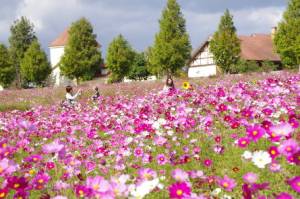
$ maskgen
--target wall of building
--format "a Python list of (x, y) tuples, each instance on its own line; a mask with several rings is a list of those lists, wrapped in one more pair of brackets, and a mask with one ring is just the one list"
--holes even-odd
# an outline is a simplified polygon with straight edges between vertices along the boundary
[(207, 77), (212, 76), (217, 74), (217, 69), (216, 65), (208, 65), (206, 66), (190, 67), (188, 71), (188, 77), (192, 78), (195, 77)]

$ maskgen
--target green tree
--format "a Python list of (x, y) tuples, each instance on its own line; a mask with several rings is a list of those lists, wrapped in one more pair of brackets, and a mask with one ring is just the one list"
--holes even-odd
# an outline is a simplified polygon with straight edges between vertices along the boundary
[(111, 72), (110, 82), (118, 82), (122, 80), (126, 75), (128, 75), (132, 64), (133, 64), (135, 53), (129, 43), (122, 35), (118, 35), (110, 44), (108, 48), (106, 61), (106, 65)]
[(60, 67), (62, 74), (71, 79), (76, 79), (77, 81), (82, 80), (89, 80), (93, 78), (99, 72), (101, 63), (102, 62), (100, 49), (98, 44), (96, 40), (96, 34), (93, 33), (93, 28), (90, 22), (86, 18), (82, 18), (77, 21), (73, 23), (68, 31), (69, 35), (67, 44), (65, 48), (65, 52), (60, 62)]
[(150, 73), (148, 71), (146, 65), (147, 64), (145, 54), (143, 53), (136, 53), (133, 63), (130, 69), (130, 71), (128, 77), (130, 79), (136, 80), (140, 80), (144, 79), (148, 77)]
[(21, 60), (20, 67), (20, 71), (25, 84), (32, 83), (39, 85), (42, 85), (47, 78), (51, 72), (51, 68), (50, 64), (47, 59), (46, 53), (42, 50), (38, 40), (34, 40), (26, 52), (23, 59)]
[(290, 0), (289, 3), (287, 10), (284, 12), (283, 16), (283, 20), (279, 23), (277, 32), (276, 32), (274, 40), (276, 47), (277, 51), (280, 55), (282, 61), (284, 65), (284, 67), (289, 68), (293, 68), (298, 65), (300, 65), (300, 51), (298, 50), (300, 47), (300, 0)]
[(191, 46), (188, 34), (186, 30), (185, 21), (179, 5), (176, 0), (168, 0), (166, 8), (162, 11), (162, 16), (159, 22), (160, 26), (160, 31), (156, 34), (155, 39), (154, 45), (150, 48), (148, 53), (149, 59), (149, 63), (150, 71), (154, 74), (159, 76), (163, 73), (174, 74), (177, 70), (185, 66), (186, 61), (190, 56), (191, 50)]
[(22, 83), (22, 78), (20, 75), (20, 63), (23, 58), (26, 51), (32, 42), (32, 41), (36, 39), (35, 33), (34, 30), (34, 25), (25, 17), (21, 17), (21, 18), (15, 21), (14, 22), (10, 29), (11, 33), (10, 38), (9, 36), (10, 50), (10, 54), (12, 58), (14, 69), (15, 67), (15, 71), (17, 82), (17, 86), (20, 87)]
[(15, 78), (15, 70), (12, 64), (8, 50), (5, 45), (1, 44), (0, 45), (0, 85), (1, 85), (5, 87), (9, 86), (11, 83)]
[(234, 25), (233, 18), (228, 9), (227, 9), (221, 19), (218, 29), (214, 34), (211, 41), (210, 42), (210, 50), (212, 53), (214, 57), (215, 62), (225, 73), (229, 73), (233, 72), (233, 68), (235, 68), (239, 61), (240, 53), (240, 42), (238, 37), (236, 33), (236, 29)]

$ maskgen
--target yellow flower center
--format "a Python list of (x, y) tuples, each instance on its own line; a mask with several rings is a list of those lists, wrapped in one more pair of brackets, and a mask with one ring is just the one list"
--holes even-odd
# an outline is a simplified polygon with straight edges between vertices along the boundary
[(85, 193), (81, 190), (79, 190), (79, 195), (82, 197), (84, 194)]
[(0, 198), (4, 198), (6, 195), (3, 191), (0, 195)]
[(4, 142), (2, 145), (3, 148), (6, 148), (7, 146), (6, 142), (5, 144)]
[(38, 160), (35, 156), (35, 158), (33, 158), (33, 161), (36, 162)]
[(183, 192), (181, 189), (178, 189), (176, 192), (177, 195), (180, 196), (184, 193)]
[(290, 152), (291, 150), (292, 152), (292, 149), (289, 145), (286, 149), (286, 151)]
[(276, 154), (276, 151), (275, 150), (271, 150), (271, 154), (274, 155)]
[(93, 185), (93, 189), (96, 190), (100, 189), (99, 188), (99, 185), (95, 184), (97, 185)]
[(43, 179), (39, 179), (38, 182), (39, 183), (41, 184), (45, 181)]
[(20, 186), (20, 184), (14, 184), (14, 188), (19, 188)]
[(272, 132), (271, 137), (276, 137), (276, 135), (277, 134), (273, 133)]
[(29, 172), (29, 174), (33, 175), (35, 172), (32, 168)]
[(246, 143), (246, 141), (245, 140), (241, 142), (244, 146)]
[(229, 185), (227, 182), (224, 182), (223, 185), (223, 187), (227, 188)]
[(300, 187), (300, 182), (298, 182), (297, 185), (298, 186)]
[(1, 167), (0, 168), (0, 175), (2, 173), (4, 169)]
[(258, 132), (257, 131), (253, 131), (253, 133), (252, 133), (254, 136), (258, 134)]

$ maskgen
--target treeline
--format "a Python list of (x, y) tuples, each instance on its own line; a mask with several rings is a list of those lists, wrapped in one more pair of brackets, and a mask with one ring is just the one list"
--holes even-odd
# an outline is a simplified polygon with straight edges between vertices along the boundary
[[(79, 81), (90, 80), (100, 73), (100, 66), (105, 63), (106, 67), (110, 70), (109, 82), (121, 82), (125, 76), (131, 79), (140, 80), (146, 78), (151, 74), (159, 77), (165, 75), (178, 75), (185, 64), (190, 57), (192, 47), (190, 41), (186, 28), (185, 20), (180, 7), (176, 0), (168, 0), (161, 17), (159, 21), (159, 31), (155, 36), (154, 43), (144, 52), (137, 52), (122, 35), (118, 35), (110, 44), (107, 50), (107, 56), (105, 61), (101, 54), (100, 47), (96, 40), (96, 35), (91, 24), (86, 18), (82, 18), (72, 24), (69, 29), (69, 37), (67, 45), (65, 47), (65, 53), (57, 67), (60, 67), (62, 74), (67, 77)], [(11, 34), (9, 38), (9, 48), (0, 43), (0, 84), (4, 86), (8, 86), (14, 81), (18, 87), (27, 87), (32, 84), (42, 86), (46, 83), (51, 71), (51, 67), (44, 51), (42, 50), (35, 33), (33, 24), (25, 17), (22, 17), (15, 21), (11, 27)], [(213, 35), (210, 45), (210, 49), (214, 57), (216, 63), (224, 73), (239, 73), (251, 71), (270, 71), (277, 67), (271, 62), (265, 62), (259, 67), (256, 62), (249, 62), (241, 59), (240, 54), (241, 51), (240, 44), (233, 21), (233, 17), (227, 9), (220, 21), (217, 31)], [(283, 15), (283, 19), (278, 25), (278, 29), (275, 35), (274, 42), (276, 47), (276, 51), (280, 54), (284, 68), (294, 68), (300, 64), (300, 0), (290, 0), (287, 9)]]

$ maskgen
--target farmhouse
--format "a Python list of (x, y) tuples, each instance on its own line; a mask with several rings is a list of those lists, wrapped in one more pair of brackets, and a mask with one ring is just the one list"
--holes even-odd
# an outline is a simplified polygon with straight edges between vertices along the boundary
[[(54, 85), (57, 86), (62, 85), (66, 85), (71, 83), (71, 80), (70, 80), (62, 75), (60, 70), (59, 65), (58, 65), (64, 53), (64, 50), (66, 45), (68, 41), (68, 35), (69, 37), (68, 29), (67, 29), (62, 33), (53, 41), (51, 43), (49, 46), (50, 52), (50, 61), (52, 68), (52, 76), (54, 81)], [(98, 66), (101, 67), (101, 75), (105, 75), (108, 73), (107, 69), (103, 66)]]
[[(249, 36), (239, 36), (241, 44), (241, 53), (240, 55), (242, 59), (250, 61), (255, 61), (260, 62), (267, 61), (271, 61), (275, 63), (280, 63), (280, 59), (279, 55), (275, 52), (272, 38), (274, 34), (253, 34)], [(208, 39), (202, 43), (199, 48), (196, 49), (192, 54), (191, 58), (188, 63), (188, 77), (206, 77), (210, 76), (215, 75), (220, 72), (220, 68), (216, 65), (213, 58), (213, 54), (210, 52), (209, 47), (210, 39)]]

